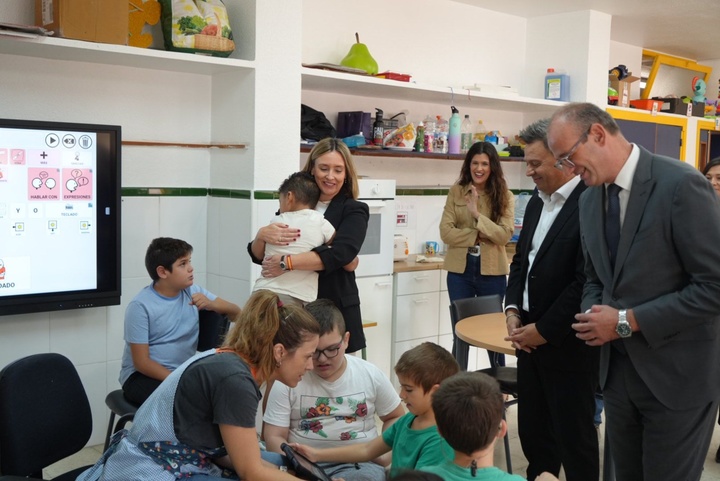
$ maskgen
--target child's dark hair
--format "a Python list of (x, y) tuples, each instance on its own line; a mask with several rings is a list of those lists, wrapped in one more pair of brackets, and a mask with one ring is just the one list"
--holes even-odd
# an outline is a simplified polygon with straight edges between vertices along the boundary
[(504, 406), (503, 398), (497, 380), (484, 373), (476, 372), (461, 372), (442, 382), (432, 397), (432, 407), (439, 433), (454, 450), (469, 456), (473, 453), (490, 445), (492, 441), (497, 435), (501, 425)]
[(436, 474), (417, 470), (406, 469), (401, 471), (396, 475), (392, 477), (388, 476), (388, 481), (443, 481), (443, 478)]
[(336, 327), (341, 336), (345, 334), (346, 326), (342, 313), (330, 299), (318, 299), (305, 305), (305, 309), (316, 319), (320, 326), (320, 336), (331, 333)]
[(188, 243), (183, 240), (165, 237), (160, 237), (152, 240), (146, 252), (145, 259), (145, 265), (148, 273), (155, 283), (160, 279), (156, 269), (160, 266), (164, 267), (167, 271), (172, 272), (172, 265), (181, 257), (186, 256), (192, 253), (193, 247)]
[(459, 365), (453, 356), (446, 350), (440, 346), (431, 342), (425, 342), (402, 354), (395, 367), (395, 371), (398, 376), (403, 376), (407, 378), (417, 385), (422, 387), (424, 392), (428, 392), (434, 385), (439, 384), (445, 379), (459, 372)]
[(286, 194), (292, 190), (296, 200), (299, 204), (306, 205), (310, 208), (315, 208), (321, 193), (319, 188), (313, 176), (304, 172), (296, 172), (291, 175), (280, 184), (279, 193)]

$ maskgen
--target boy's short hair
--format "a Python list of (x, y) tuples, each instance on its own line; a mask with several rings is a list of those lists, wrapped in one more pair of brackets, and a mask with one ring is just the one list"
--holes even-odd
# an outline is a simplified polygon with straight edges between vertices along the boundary
[(296, 172), (291, 175), (280, 184), (279, 193), (286, 194), (291, 190), (299, 204), (306, 205), (311, 208), (315, 208), (321, 193), (319, 188), (313, 176), (304, 172)]
[(459, 366), (456, 360), (446, 349), (432, 342), (425, 342), (403, 353), (394, 368), (397, 375), (406, 377), (417, 385), (422, 387), (424, 392), (428, 392), (434, 385), (439, 384), (445, 379), (459, 372)]
[(497, 380), (484, 373), (476, 372), (460, 372), (442, 382), (432, 397), (432, 407), (439, 433), (455, 451), (469, 455), (490, 445), (500, 429), (504, 407), (504, 400)]
[(145, 259), (145, 265), (148, 273), (155, 283), (160, 279), (156, 269), (161, 266), (172, 273), (172, 266), (179, 258), (192, 253), (193, 247), (188, 243), (183, 240), (165, 237), (160, 237), (152, 240), (146, 252)]
[(330, 333), (336, 328), (341, 335), (344, 335), (346, 331), (346, 325), (342, 313), (330, 299), (318, 299), (305, 305), (305, 309), (317, 320), (320, 325), (320, 336)]

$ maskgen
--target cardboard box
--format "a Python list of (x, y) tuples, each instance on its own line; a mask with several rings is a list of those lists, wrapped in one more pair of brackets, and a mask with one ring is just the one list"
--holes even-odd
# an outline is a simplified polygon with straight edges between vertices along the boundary
[(609, 85), (618, 92), (618, 100), (617, 105), (623, 107), (629, 107), (630, 103), (630, 85), (634, 82), (639, 80), (641, 78), (630, 75), (626, 77), (622, 80), (618, 80), (618, 77), (609, 74)]
[(104, 43), (127, 45), (128, 37), (128, 25), (129, 13), (127, 0), (35, 0), (35, 20), (37, 25), (53, 31), (55, 36)]
[[(679, 114), (679, 115), (704, 117), (705, 104), (702, 102), (692, 102), (692, 106), (688, 103), (683, 102), (683, 99), (679, 98), (658, 98), (654, 97), (653, 100), (659, 100), (663, 103), (660, 109), (661, 112)], [(689, 108), (691, 112), (687, 112)]]

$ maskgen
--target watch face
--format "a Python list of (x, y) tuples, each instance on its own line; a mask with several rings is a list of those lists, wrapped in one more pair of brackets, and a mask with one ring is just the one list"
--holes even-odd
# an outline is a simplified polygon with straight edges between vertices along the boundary
[(629, 337), (631, 336), (632, 332), (631, 326), (626, 322), (619, 322), (616, 327), (616, 331), (620, 337), (624, 338)]

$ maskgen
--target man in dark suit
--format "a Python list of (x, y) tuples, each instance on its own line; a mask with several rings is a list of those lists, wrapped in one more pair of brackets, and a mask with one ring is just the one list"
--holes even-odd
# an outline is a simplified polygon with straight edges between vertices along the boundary
[(625, 139), (611, 116), (593, 104), (568, 104), (554, 114), (548, 132), (548, 145), (562, 167), (580, 176), (588, 188), (580, 198), (580, 230), (586, 265), (586, 277), (581, 310), (573, 327), (588, 346), (601, 346), (600, 382), (604, 395), (608, 436), (618, 481), (699, 480), (712, 433), (720, 389), (720, 202), (705, 178), (689, 164), (651, 153)]
[(525, 145), (526, 175), (536, 183), (537, 190), (527, 205), (522, 229), (511, 265), (506, 296), (506, 312), (509, 337), (517, 349), (518, 367), (518, 422), (521, 445), (528, 462), (527, 478), (532, 481), (545, 470), (558, 477), (562, 465), (567, 481), (597, 481), (599, 477), (599, 460), (598, 441), (594, 421), (599, 349), (588, 346), (575, 336), (572, 326), (579, 311), (584, 280), (584, 264), (579, 232), (578, 199), (586, 187), (572, 172), (555, 168), (556, 161), (547, 144), (547, 128), (550, 120), (541, 120), (530, 125), (519, 134)]

